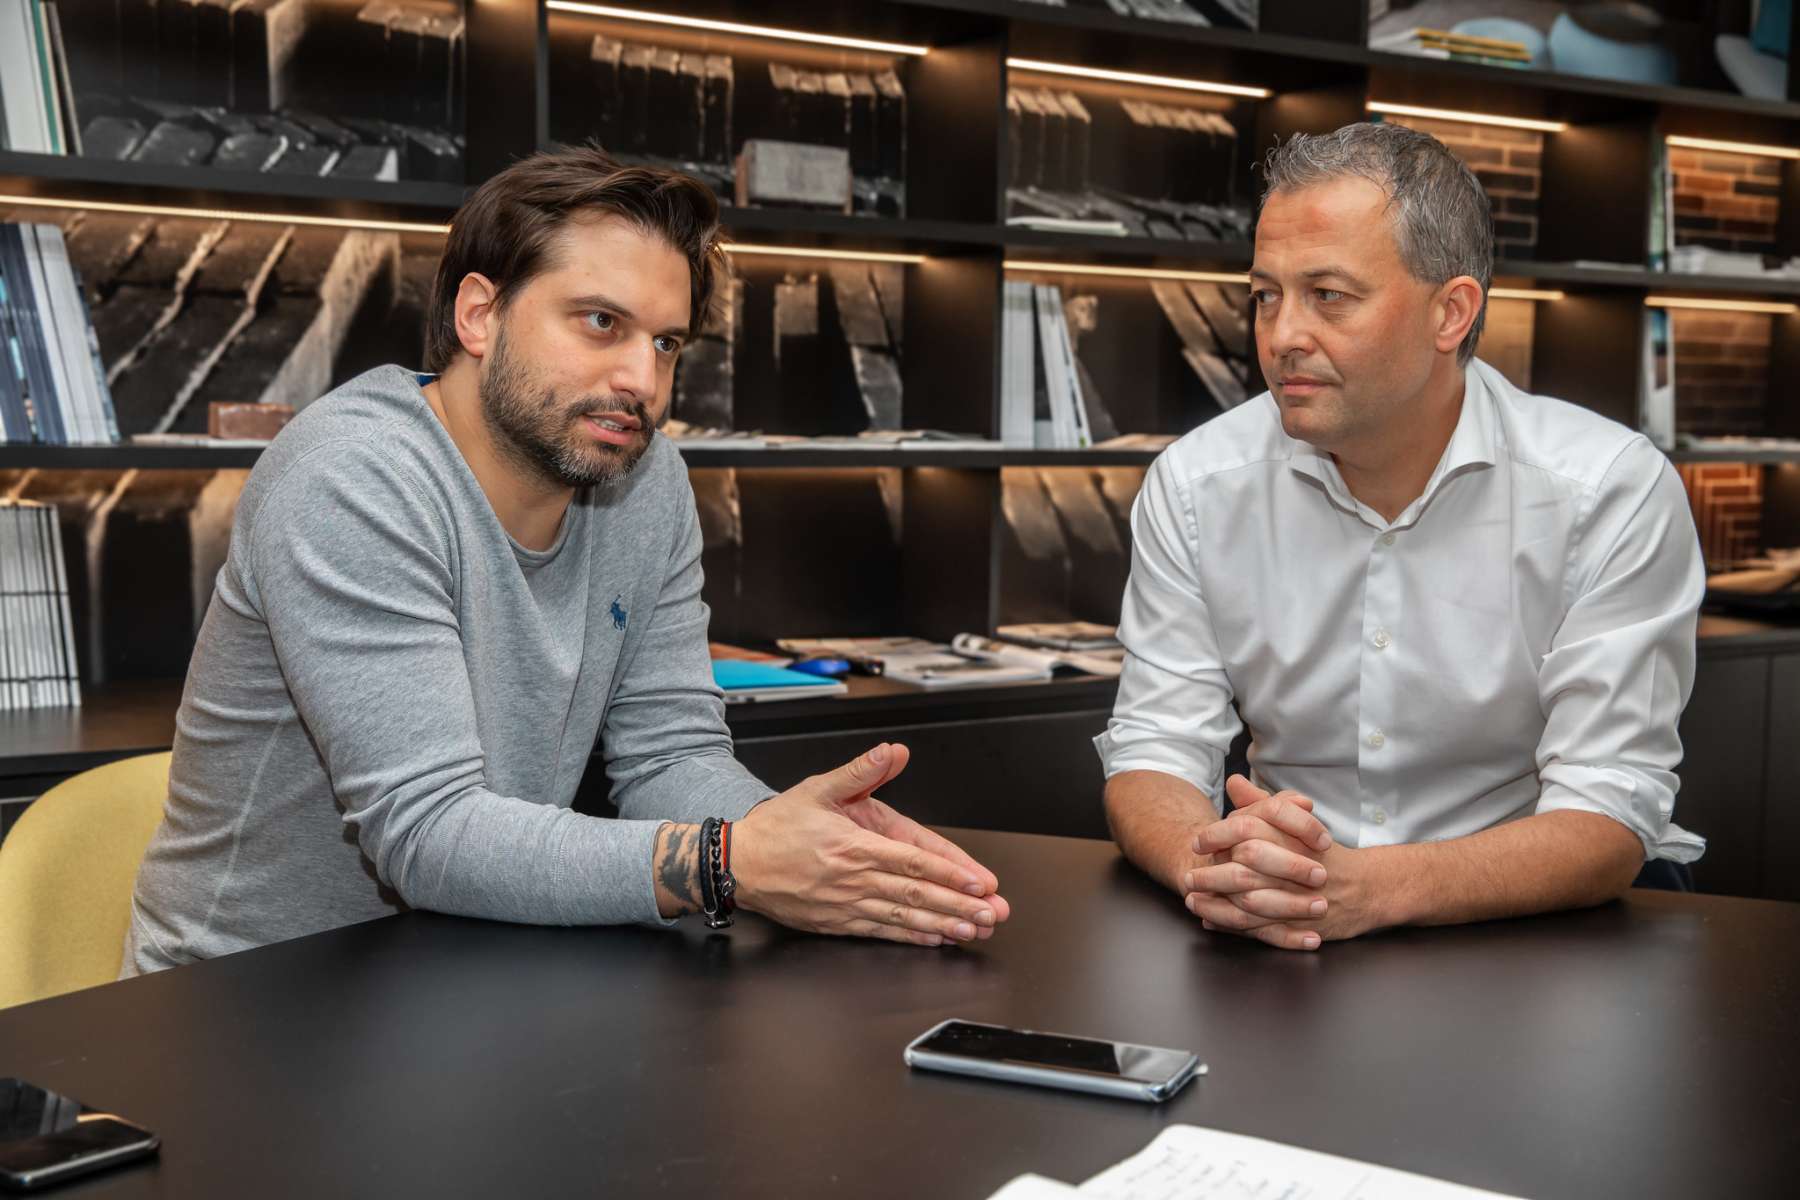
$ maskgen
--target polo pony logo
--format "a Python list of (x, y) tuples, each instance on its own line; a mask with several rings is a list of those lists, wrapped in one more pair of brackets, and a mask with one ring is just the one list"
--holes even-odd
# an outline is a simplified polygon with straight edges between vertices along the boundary
[(609, 610), (614, 629), (620, 631), (624, 631), (627, 625), (628, 615), (626, 610), (622, 605), (622, 592), (612, 601)]

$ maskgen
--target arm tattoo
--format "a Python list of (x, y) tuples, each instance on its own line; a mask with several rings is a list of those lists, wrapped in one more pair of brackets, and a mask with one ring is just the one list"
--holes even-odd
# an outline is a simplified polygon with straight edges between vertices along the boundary
[(682, 913), (698, 912), (702, 907), (699, 875), (700, 829), (699, 825), (671, 824), (664, 827), (659, 835), (655, 855), (656, 876), (659, 887), (680, 904)]

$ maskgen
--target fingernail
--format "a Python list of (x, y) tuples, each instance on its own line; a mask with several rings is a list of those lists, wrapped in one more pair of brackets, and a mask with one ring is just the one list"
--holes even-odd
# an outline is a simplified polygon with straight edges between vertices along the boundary
[(1193, 872), (1186, 872), (1183, 877), (1184, 887), (1190, 892), (1195, 890), (1195, 877)]
[(1197, 902), (1196, 897), (1190, 894), (1186, 896), (1184, 902), (1189, 911), (1198, 915)]
[(960, 940), (971, 940), (976, 936), (975, 926), (967, 922), (959, 922), (952, 931), (954, 936)]
[(1321, 850), (1329, 848), (1332, 842), (1329, 832), (1322, 832), (1316, 842), (1316, 847)]
[(986, 926), (992, 926), (995, 922), (995, 913), (990, 909), (983, 909), (976, 914), (974, 919), (978, 924)]
[(1202, 924), (1203, 929), (1209, 931), (1213, 931), (1215, 927), (1213, 925), (1210, 921), (1204, 920), (1203, 919)]
[(1319, 947), (1321, 940), (1317, 934), (1305, 934), (1302, 939), (1303, 946), (1308, 949), (1315, 949)]
[(987, 894), (983, 885), (977, 881), (971, 880), (963, 886), (964, 892), (978, 897)]
[(1318, 887), (1323, 886), (1326, 881), (1327, 874), (1324, 868), (1320, 867), (1314, 867), (1310, 873), (1309, 878), (1311, 886)]
[(1327, 910), (1327, 901), (1323, 898), (1318, 898), (1313, 901), (1310, 906), (1310, 911), (1313, 916), (1321, 915)]
[(888, 744), (884, 743), (873, 748), (869, 753), (870, 761), (879, 767), (886, 764), (889, 752)]

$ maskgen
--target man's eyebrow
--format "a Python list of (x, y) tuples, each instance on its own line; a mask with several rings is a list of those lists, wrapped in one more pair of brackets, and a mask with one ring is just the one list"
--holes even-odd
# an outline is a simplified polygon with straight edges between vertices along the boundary
[[(1316, 280), (1324, 278), (1335, 278), (1343, 281), (1352, 287), (1364, 289), (1368, 285), (1362, 278), (1342, 267), (1334, 265), (1328, 265), (1301, 272), (1301, 278), (1308, 280)], [(1253, 267), (1249, 271), (1250, 279), (1271, 282), (1277, 282), (1276, 277), (1268, 271)]]
[[(629, 309), (605, 296), (595, 294), (574, 297), (569, 302), (572, 307), (584, 310), (606, 310), (629, 322), (635, 320), (635, 316)], [(676, 324), (659, 331), (657, 336), (674, 336), (687, 337), (690, 328), (684, 324)]]

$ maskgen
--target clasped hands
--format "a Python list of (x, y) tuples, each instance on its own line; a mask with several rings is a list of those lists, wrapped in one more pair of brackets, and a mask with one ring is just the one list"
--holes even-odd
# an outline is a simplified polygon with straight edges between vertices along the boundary
[(1324, 940), (1354, 937), (1378, 924), (1370, 915), (1359, 850), (1337, 845), (1313, 812), (1312, 800), (1294, 791), (1271, 793), (1234, 774), (1225, 784), (1234, 812), (1199, 829), (1190, 846), (1196, 859), (1176, 880), (1188, 908), (1208, 930), (1248, 936), (1283, 949), (1316, 950)]

